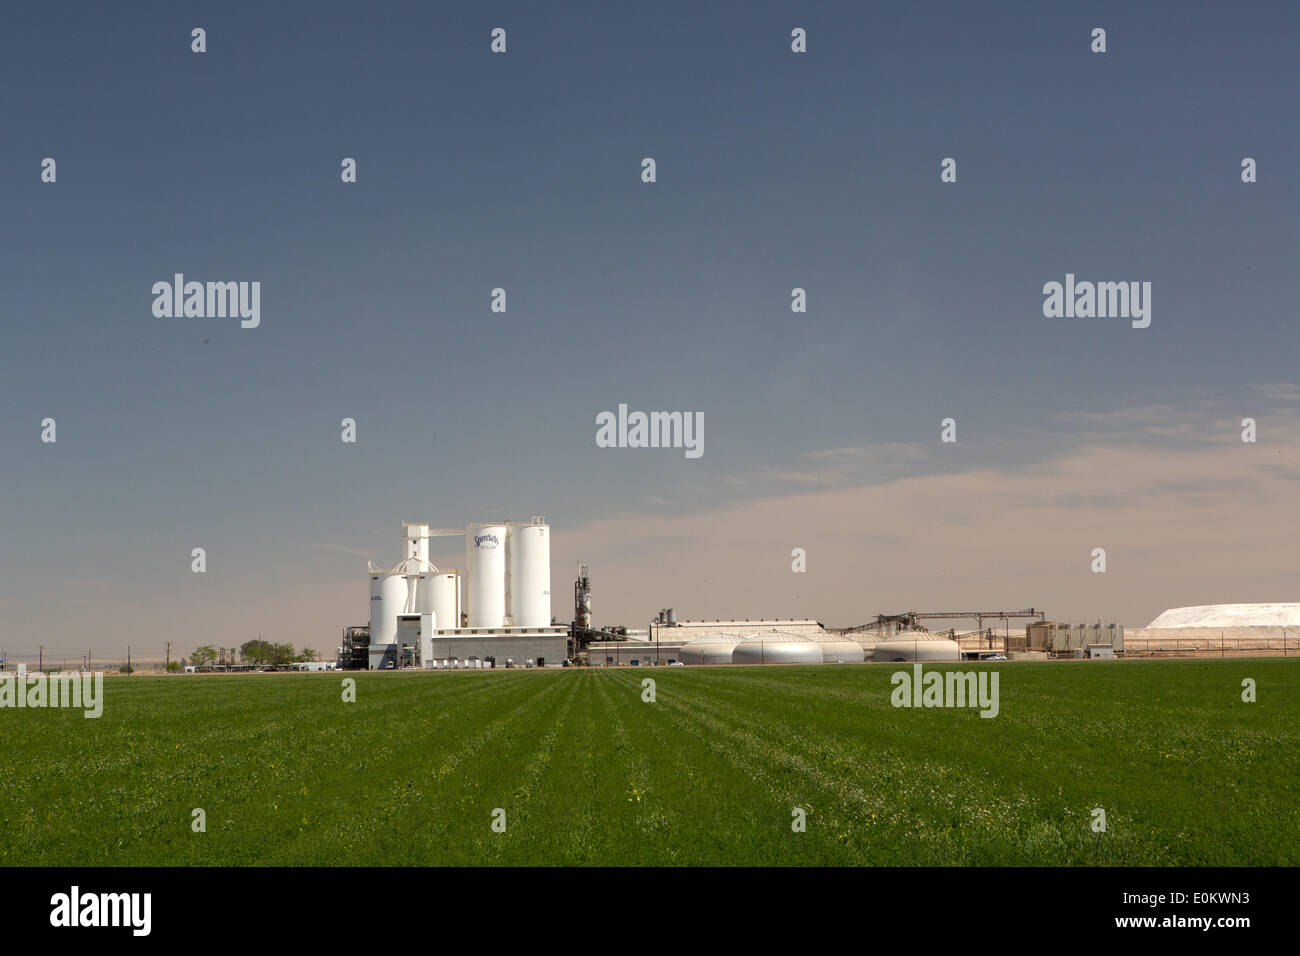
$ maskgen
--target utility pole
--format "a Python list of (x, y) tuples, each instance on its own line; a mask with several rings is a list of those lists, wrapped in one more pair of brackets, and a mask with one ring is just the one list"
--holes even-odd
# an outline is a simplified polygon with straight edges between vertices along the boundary
[(132, 671), (131, 666), (131, 656), (130, 647), (128, 644), (127, 668), (127, 672), (129, 675)]
[(43, 645), (38, 645), (39, 649), (39, 655), (38, 672), (43, 672)]
[(170, 649), (172, 644), (171, 640), (166, 643), (166, 665), (165, 670), (169, 671), (170, 659)]

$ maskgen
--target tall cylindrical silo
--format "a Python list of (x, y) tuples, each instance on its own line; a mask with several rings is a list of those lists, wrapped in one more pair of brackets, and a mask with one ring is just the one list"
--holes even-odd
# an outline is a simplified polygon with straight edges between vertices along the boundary
[(550, 571), (550, 529), (543, 519), (534, 518), (533, 523), (512, 526), (510, 554), (510, 608), (514, 626), (523, 627), (546, 627), (551, 624)]
[(503, 626), (506, 610), (506, 546), (507, 526), (498, 524), (470, 525), (467, 531), (468, 568), (469, 572), (468, 623), (470, 627), (499, 628)]
[(437, 615), (438, 628), (459, 628), (461, 616), (460, 601), (460, 573), (454, 570), (439, 572), (433, 575), (431, 589), (432, 610)]
[(412, 576), (412, 590), (407, 602), (407, 613), (427, 613), (435, 610), (433, 604), (433, 579), (435, 575), (430, 572), (424, 572)]
[(408, 593), (408, 584), (404, 574), (380, 573), (371, 575), (371, 604), (370, 623), (371, 645), (392, 644), (396, 642), (397, 634), (397, 615), (405, 610)]

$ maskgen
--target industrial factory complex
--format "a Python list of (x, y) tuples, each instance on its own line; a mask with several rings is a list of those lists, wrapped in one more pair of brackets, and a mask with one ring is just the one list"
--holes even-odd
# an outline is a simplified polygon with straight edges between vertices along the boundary
[[(535, 517), (529, 522), (474, 523), (463, 529), (438, 530), (421, 523), (403, 523), (404, 559), (389, 571), (370, 566), (370, 627), (347, 629), (339, 654), (343, 667), (373, 669), (505, 666), (559, 666), (567, 657), (570, 627), (552, 625), (550, 574), (550, 529), (544, 518)], [(464, 536), (467, 569), (438, 569), (428, 560), (430, 537)]]
[[(1300, 604), (1216, 605), (1170, 609), (1145, 628), (1126, 628), (1115, 623), (1073, 624), (1051, 621), (1040, 609), (913, 612), (879, 616), (864, 624), (836, 629), (811, 619), (678, 621), (674, 609), (663, 609), (649, 628), (593, 627), (591, 579), (586, 565), (577, 566), (571, 620), (561, 623), (551, 613), (550, 525), (540, 515), (525, 522), (486, 522), (455, 529), (432, 529), (426, 522), (402, 524), (403, 559), (387, 570), (369, 565), (369, 624), (345, 628), (337, 666), (348, 669), (473, 669), (502, 667), (625, 666), (800, 663), (805, 664), (905, 661), (1013, 660), (1177, 656), (1236, 656), (1286, 654), (1300, 648)], [(464, 569), (437, 569), (429, 559), (431, 537), (464, 537)], [(976, 626), (959, 632), (956, 623)]]

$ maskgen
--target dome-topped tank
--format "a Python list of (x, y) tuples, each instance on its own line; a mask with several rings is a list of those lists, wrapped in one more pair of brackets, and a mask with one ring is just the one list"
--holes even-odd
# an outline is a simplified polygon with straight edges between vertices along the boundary
[(872, 660), (876, 662), (929, 661), (960, 661), (960, 648), (956, 642), (943, 635), (938, 635), (925, 631), (912, 631), (895, 634), (876, 644), (873, 649)]
[(861, 644), (856, 641), (837, 634), (811, 635), (812, 640), (820, 646), (823, 656), (823, 663), (833, 663), (861, 662), (865, 660), (865, 653)]
[(806, 636), (783, 632), (766, 632), (749, 635), (737, 644), (732, 656), (732, 662), (738, 664), (823, 664), (824, 657), (821, 644)]
[(704, 635), (682, 644), (678, 659), (687, 664), (728, 664), (733, 662), (733, 651), (742, 638), (728, 635)]

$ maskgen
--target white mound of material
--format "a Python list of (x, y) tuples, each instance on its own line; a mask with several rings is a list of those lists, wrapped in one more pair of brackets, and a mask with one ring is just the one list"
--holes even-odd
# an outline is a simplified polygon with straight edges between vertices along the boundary
[(1263, 604), (1228, 604), (1174, 608), (1165, 611), (1149, 624), (1149, 628), (1226, 627), (1300, 627), (1300, 603), (1267, 603)]

